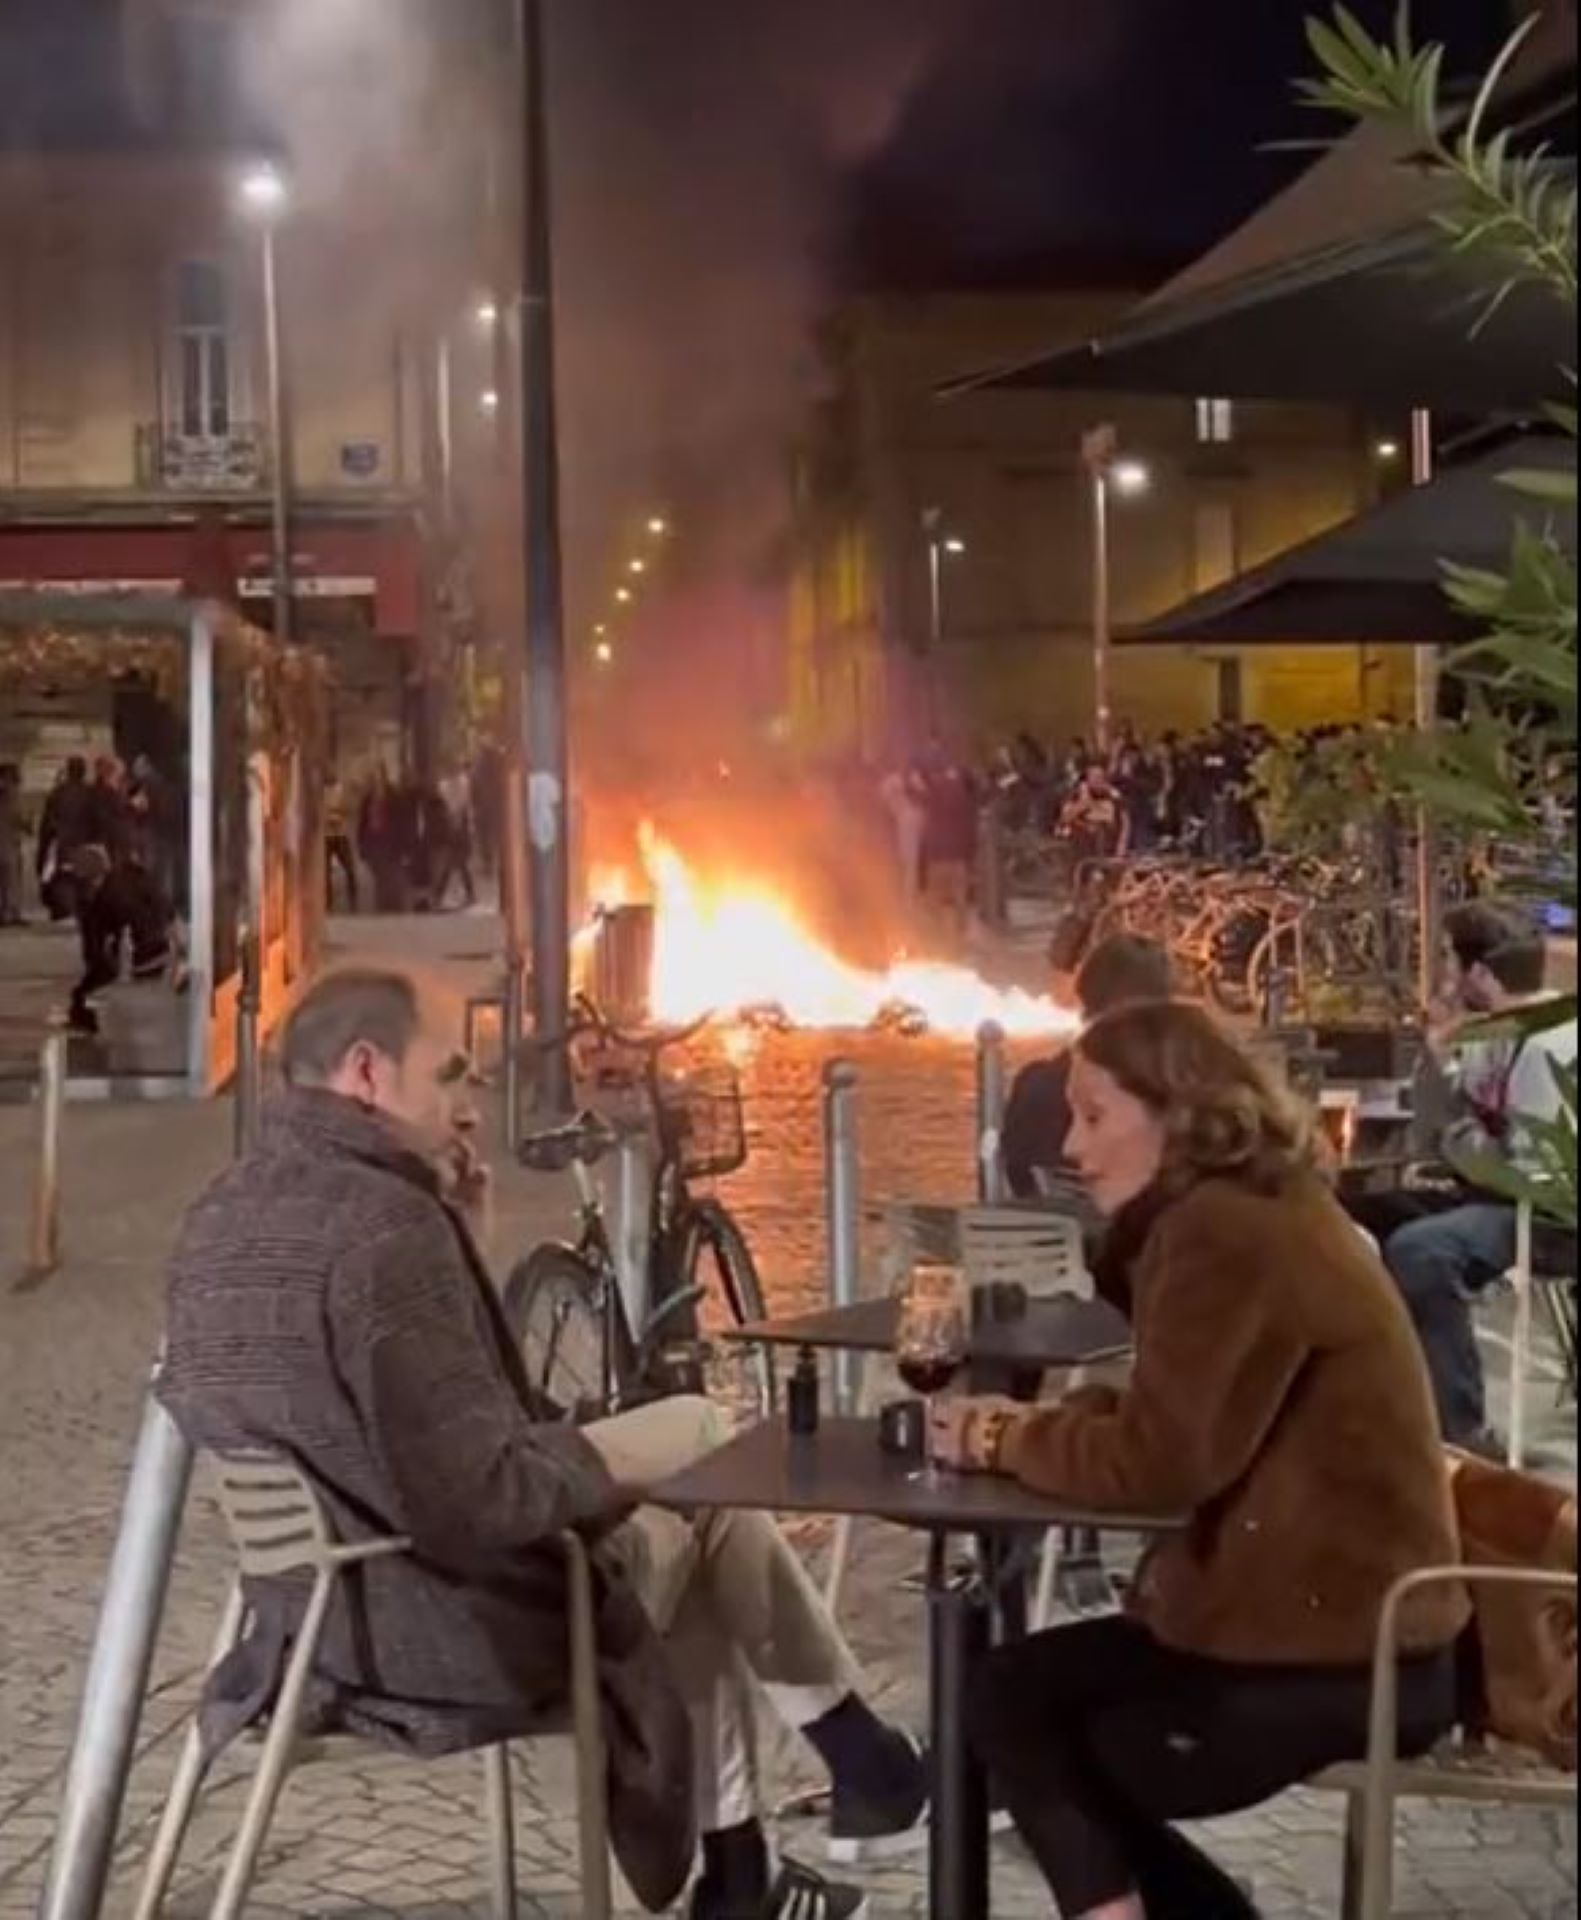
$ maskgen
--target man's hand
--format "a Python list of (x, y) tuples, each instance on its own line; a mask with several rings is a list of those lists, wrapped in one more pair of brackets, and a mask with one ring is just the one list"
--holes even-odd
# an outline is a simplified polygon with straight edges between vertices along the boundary
[(1004, 1396), (977, 1396), (937, 1400), (932, 1404), (928, 1438), (928, 1456), (940, 1466), (963, 1472), (997, 1471), (997, 1439), (1008, 1420), (1020, 1420), (1028, 1410), (1024, 1404)]
[(465, 1218), (479, 1244), (486, 1246), (491, 1235), (493, 1222), (493, 1177), (491, 1169), (470, 1133), (456, 1135), (442, 1162), (440, 1170), (441, 1188), (445, 1201)]

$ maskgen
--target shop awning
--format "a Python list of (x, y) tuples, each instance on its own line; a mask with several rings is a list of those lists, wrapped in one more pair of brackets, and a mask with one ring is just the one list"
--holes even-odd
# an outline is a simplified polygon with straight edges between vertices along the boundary
[(1548, 528), (1573, 553), (1576, 542), (1575, 516), (1514, 492), (1502, 479), (1513, 470), (1576, 471), (1575, 443), (1561, 437), (1526, 436), (1505, 441), (1441, 472), (1432, 483), (1400, 494), (1296, 548), (1117, 637), (1123, 644), (1451, 644), (1473, 636), (1443, 593), (1444, 561), (1488, 570), (1506, 566), (1518, 521)]

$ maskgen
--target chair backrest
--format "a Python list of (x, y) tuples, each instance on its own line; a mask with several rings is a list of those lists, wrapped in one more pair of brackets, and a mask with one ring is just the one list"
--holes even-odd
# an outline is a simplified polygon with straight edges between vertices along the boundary
[(305, 1568), (319, 1571), (329, 1563), (337, 1542), (322, 1500), (308, 1479), (291, 1463), (276, 1456), (248, 1453), (211, 1456), (214, 1487), (244, 1577), (266, 1578)]
[(975, 1289), (1000, 1283), (1018, 1285), (1032, 1298), (1068, 1294), (1091, 1298), (1093, 1287), (1086, 1265), (1080, 1222), (1067, 1215), (1031, 1209), (978, 1207), (966, 1210), (960, 1218), (961, 1256), (968, 1283)]
[(912, 1267), (919, 1262), (958, 1263), (961, 1259), (960, 1209), (950, 1205), (916, 1202), (898, 1202), (876, 1208), (868, 1217), (879, 1226), (881, 1239), (878, 1269), (882, 1296), (895, 1294)]

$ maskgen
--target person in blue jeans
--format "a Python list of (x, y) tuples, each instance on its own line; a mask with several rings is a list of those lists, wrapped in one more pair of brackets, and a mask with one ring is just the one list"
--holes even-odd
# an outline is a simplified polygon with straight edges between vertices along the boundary
[(1471, 1309), (1480, 1295), (1510, 1270), (1516, 1255), (1516, 1209), (1508, 1200), (1477, 1184), (1466, 1157), (1496, 1158), (1514, 1167), (1530, 1166), (1529, 1124), (1558, 1118), (1561, 1099), (1555, 1068), (1575, 1063), (1577, 1030), (1573, 1019), (1519, 1038), (1459, 1036), (1467, 1021), (1513, 1012), (1543, 1000), (1547, 957), (1544, 936), (1524, 915), (1506, 906), (1474, 901), (1448, 915), (1446, 930), (1449, 1011), (1429, 1025), (1429, 1048), (1450, 1104), (1442, 1139), (1443, 1156), (1457, 1172), (1449, 1187), (1377, 1197), (1352, 1207), (1356, 1218), (1374, 1234), (1411, 1313), (1428, 1362), (1444, 1437), (1453, 1444), (1497, 1452), (1499, 1443), (1487, 1430), (1485, 1381)]

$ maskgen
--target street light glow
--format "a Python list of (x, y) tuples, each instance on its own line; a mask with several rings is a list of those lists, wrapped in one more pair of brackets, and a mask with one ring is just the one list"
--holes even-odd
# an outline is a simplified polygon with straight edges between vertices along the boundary
[(647, 562), (640, 558), (632, 558), (628, 564), (628, 570), (631, 574), (639, 576), (645, 574), (647, 570)]
[(606, 640), (600, 642), (595, 649), (595, 656), (599, 664), (607, 666), (613, 662), (614, 656), (614, 650), (611, 644)]
[(655, 516), (647, 521), (647, 530), (650, 535), (656, 538), (662, 538), (669, 530), (667, 521), (661, 517)]
[(1117, 492), (1125, 496), (1134, 497), (1148, 492), (1152, 482), (1152, 473), (1144, 462), (1134, 459), (1122, 459), (1115, 462), (1110, 471), (1111, 481)]
[(1383, 439), (1378, 442), (1375, 449), (1376, 455), (1379, 460), (1387, 462), (1395, 461), (1400, 457), (1402, 450), (1401, 443), (1394, 439)]
[(616, 601), (623, 605), (630, 604), (634, 598), (630, 589), (623, 586), (616, 590), (615, 597)]
[(943, 542), (945, 554), (956, 557), (964, 556), (967, 551), (966, 541), (958, 537), (950, 537)]
[(500, 394), (491, 388), (483, 392), (480, 397), (480, 405), (485, 414), (492, 414), (497, 412), (500, 406)]
[(289, 191), (284, 174), (274, 162), (259, 162), (248, 168), (239, 180), (238, 191), (242, 204), (250, 212), (262, 217), (271, 217), (282, 211), (289, 197)]
[(482, 299), (475, 309), (475, 317), (480, 326), (487, 328), (497, 324), (499, 317), (499, 309), (492, 299)]

